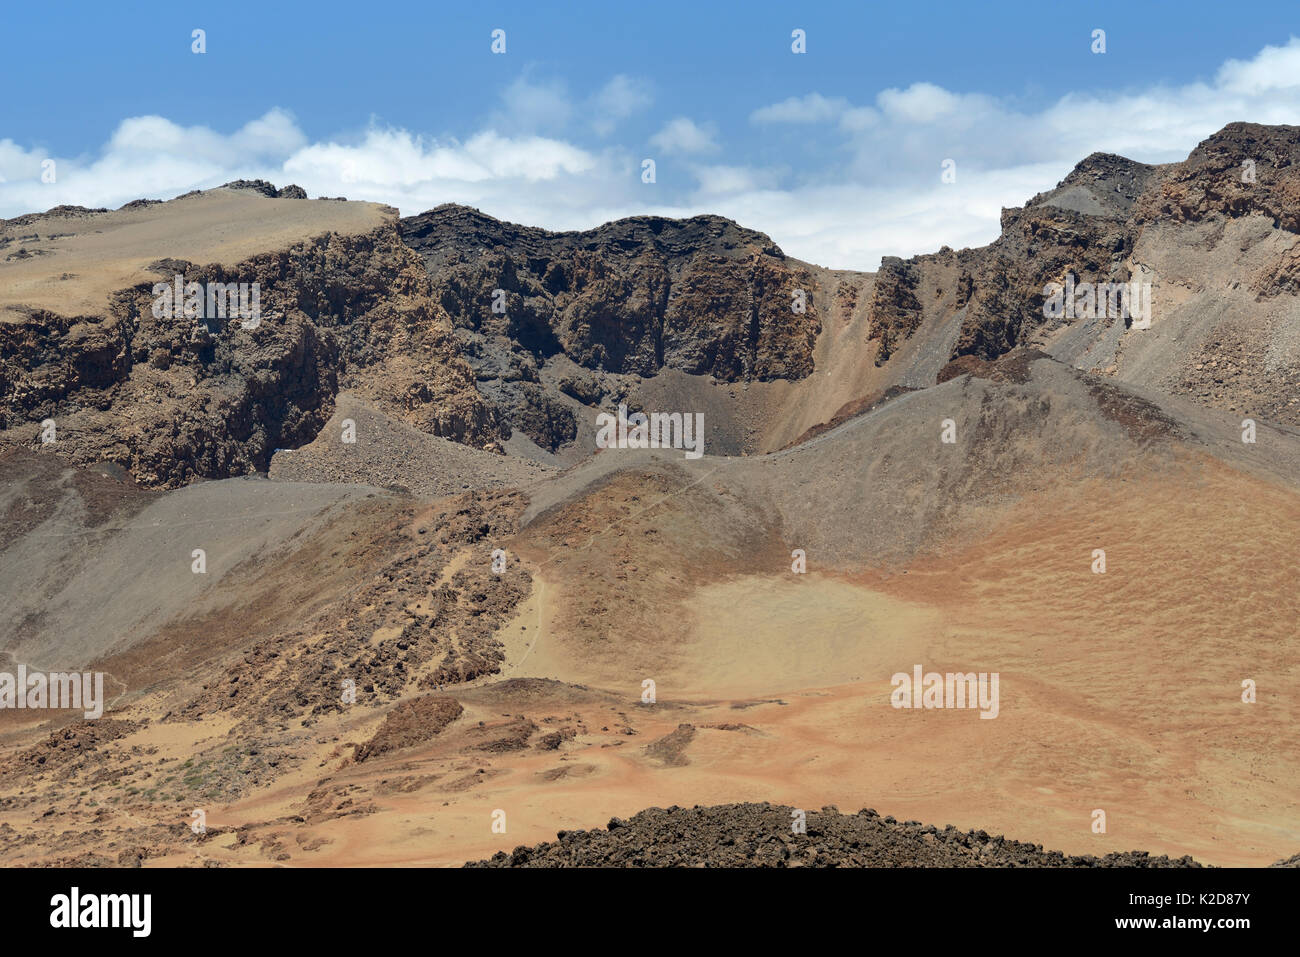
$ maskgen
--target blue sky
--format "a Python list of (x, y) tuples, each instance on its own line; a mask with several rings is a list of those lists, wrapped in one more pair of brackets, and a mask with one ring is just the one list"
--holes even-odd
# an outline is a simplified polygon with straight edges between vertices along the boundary
[[(1128, 2), (723, 4), (607, 1), (602, 3), (16, 4), (7, 7), (0, 49), (15, 85), (0, 110), (0, 217), (71, 203), (114, 206), (143, 195), (163, 198), (246, 175), (302, 184), (310, 194), (390, 201), (408, 215), (443, 201), (467, 202), (495, 215), (554, 228), (580, 228), (632, 212), (721, 213), (768, 232), (791, 254), (832, 266), (875, 268), (880, 256), (987, 242), (996, 235), (998, 211), (1050, 186), (1094, 148), (1153, 162), (1182, 158), (1199, 140), (1233, 119), (1300, 124), (1300, 7), (1293, 3)], [(791, 53), (791, 30), (806, 30), (807, 54)], [(206, 30), (206, 54), (191, 53), (191, 30)], [(489, 50), (495, 28), (506, 30), (506, 54)], [(1092, 53), (1092, 30), (1106, 30), (1106, 53)], [(641, 163), (654, 158), (656, 182), (642, 183)], [(45, 159), (55, 159), (55, 183), (40, 181)], [(955, 161), (956, 182), (940, 182), (945, 159)]]

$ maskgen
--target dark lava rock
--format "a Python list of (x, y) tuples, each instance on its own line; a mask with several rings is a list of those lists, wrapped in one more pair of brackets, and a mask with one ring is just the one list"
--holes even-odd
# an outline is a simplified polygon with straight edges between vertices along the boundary
[(708, 807), (647, 809), (626, 820), (611, 818), (607, 830), (561, 832), (557, 840), (464, 865), (468, 867), (949, 867), (1124, 867), (1157, 868), (1202, 866), (1190, 857), (1176, 859), (1135, 851), (1095, 856), (1073, 856), (978, 831), (962, 832), (950, 827), (941, 830), (912, 821), (901, 823), (868, 810), (845, 816), (831, 807), (806, 812), (806, 833), (794, 833), (795, 810), (789, 806), (745, 803)]

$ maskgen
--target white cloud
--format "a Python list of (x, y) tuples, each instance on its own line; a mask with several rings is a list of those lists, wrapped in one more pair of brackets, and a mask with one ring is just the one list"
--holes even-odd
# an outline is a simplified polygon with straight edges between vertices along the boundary
[(880, 121), (880, 114), (874, 109), (870, 107), (856, 107), (844, 111), (839, 118), (839, 125), (842, 130), (852, 133), (859, 133), (875, 127)]
[(1293, 89), (1300, 84), (1300, 42), (1293, 36), (1286, 47), (1267, 46), (1251, 61), (1228, 60), (1221, 67), (1216, 78), (1216, 85), (1226, 91), (1247, 95), (1257, 95), (1268, 91)]
[(27, 150), (7, 138), (0, 141), (0, 185), (10, 180), (39, 179), (41, 171), (41, 161), (49, 155), (39, 150)]
[(700, 165), (692, 170), (697, 182), (696, 195), (707, 200), (725, 194), (775, 188), (779, 182), (779, 174), (776, 170), (758, 169), (739, 166), (717, 165)]
[[(984, 245), (998, 235), (1000, 208), (1020, 205), (1037, 192), (1052, 188), (1081, 159), (1095, 151), (1114, 152), (1151, 164), (1183, 159), (1197, 143), (1232, 121), (1300, 124), (1300, 39), (1292, 38), (1285, 46), (1267, 47), (1251, 60), (1224, 62), (1212, 83), (1160, 86), (1132, 92), (1072, 94), (1032, 113), (984, 94), (952, 92), (927, 82), (879, 92), (870, 103), (856, 104), (815, 92), (760, 108), (750, 118), (778, 132), (782, 123), (803, 143), (815, 140), (822, 154), (833, 158), (842, 149), (851, 157), (808, 172), (778, 193), (756, 192), (748, 202), (736, 195), (718, 197), (717, 212), (749, 214), (744, 224), (770, 232), (788, 253), (829, 265), (875, 268), (878, 251), (905, 256), (949, 245)], [(957, 162), (957, 183), (941, 184), (941, 163), (950, 157)]]
[(757, 109), (751, 115), (751, 121), (761, 124), (788, 123), (825, 123), (840, 117), (850, 108), (849, 101), (841, 97), (827, 98), (818, 93), (812, 93), (801, 97), (791, 97), (781, 102)]
[(973, 107), (982, 110), (992, 105), (990, 98), (975, 95), (962, 97), (930, 83), (916, 83), (904, 90), (886, 89), (877, 95), (877, 104), (886, 117), (903, 123), (929, 124), (941, 119), (948, 119), (962, 111)]
[(650, 138), (651, 145), (667, 154), (695, 154), (715, 152), (719, 148), (712, 128), (698, 125), (688, 118), (679, 117), (670, 121), (657, 133)]
[[(202, 126), (182, 126), (157, 115), (124, 119), (97, 158), (53, 156), (43, 152), (5, 149), (9, 141), (0, 144), (0, 176), (9, 181), (0, 186), (0, 215), (10, 216), (62, 204), (112, 207), (140, 197), (171, 197), (195, 188), (207, 188), (234, 179), (258, 175), (268, 169), (276, 169), (307, 142), (287, 111), (275, 109), (226, 136)], [(54, 159), (55, 183), (41, 182), (41, 162)]]
[(567, 128), (574, 110), (565, 85), (559, 80), (533, 82), (523, 75), (514, 80), (502, 93), (503, 109), (492, 116), (491, 125), (508, 133), (529, 132), (560, 132)]
[(814, 264), (840, 268), (877, 269), (881, 256), (931, 252), (946, 244), (956, 248), (985, 244), (996, 236), (1000, 212), (1009, 194), (1026, 200), (1024, 183), (1032, 181), (1055, 183), (1061, 176), (1059, 167), (1037, 166), (1008, 169), (972, 180), (960, 190), (940, 183), (936, 166), (933, 184), (920, 189), (900, 190), (892, 187), (842, 183), (799, 186), (782, 190), (763, 188), (736, 193), (694, 197), (693, 204), (681, 208), (675, 215), (714, 212), (770, 234), (786, 253)]
[(611, 78), (606, 85), (591, 98), (592, 127), (601, 137), (611, 134), (619, 122), (649, 107), (653, 100), (648, 82), (620, 74)]
[(594, 156), (564, 142), (536, 136), (506, 137), (489, 130), (476, 135), (464, 143), (425, 142), (406, 131), (371, 129), (359, 145), (321, 144), (302, 149), (285, 161), (282, 167), (285, 176), (315, 183), (326, 182), (339, 186), (359, 184), (377, 188), (390, 187), (401, 189), (458, 184), (474, 184), (503, 179), (518, 179), (533, 183), (590, 171), (595, 163)]
[(297, 127), (291, 115), (277, 107), (229, 136), (223, 136), (201, 126), (183, 127), (159, 116), (147, 116), (128, 119), (121, 123), (108, 143), (107, 153), (152, 155), (161, 153), (184, 154), (196, 159), (217, 163), (226, 161), (231, 149), (252, 160), (274, 160), (288, 155), (306, 144), (306, 138)]
[(565, 220), (567, 204), (589, 209), (615, 195), (622, 180), (632, 183), (631, 160), (608, 153), (598, 155), (557, 139), (528, 134), (509, 136), (487, 129), (464, 141), (424, 139), (402, 130), (373, 127), (354, 143), (326, 142), (307, 145), (301, 131), (276, 111), (226, 136), (204, 127), (182, 127), (158, 117), (135, 118), (122, 122), (97, 160), (57, 159), (55, 184), (40, 182), (42, 152), (25, 150), (6, 139), (0, 144), (0, 216), (11, 216), (64, 204), (116, 207), (139, 197), (168, 198), (195, 188), (210, 188), (237, 178), (265, 178), (282, 186), (295, 181), (315, 195), (339, 195), (388, 203), (410, 214), (449, 201), (492, 207), (536, 221)]

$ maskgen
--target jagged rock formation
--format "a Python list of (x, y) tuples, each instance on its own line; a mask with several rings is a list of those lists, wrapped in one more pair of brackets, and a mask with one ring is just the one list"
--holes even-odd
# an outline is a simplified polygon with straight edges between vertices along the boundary
[[(312, 442), (331, 413), (334, 394), (347, 387), (426, 433), (477, 446), (499, 443), (517, 427), (548, 453), (575, 440), (583, 407), (627, 391), (621, 376), (652, 375), (662, 367), (711, 374), (727, 380), (807, 376), (818, 329), (815, 283), (805, 268), (788, 261), (766, 237), (712, 216), (679, 223), (649, 218), (608, 225), (589, 234), (553, 234), (511, 226), (459, 207), (442, 207), (399, 226), (388, 225), (364, 235), (328, 234), (226, 266), (162, 257), (151, 268), (158, 281), (259, 283), (264, 321), (254, 330), (238, 322), (154, 317), (152, 282), (115, 290), (101, 312), (71, 315), (52, 308), (14, 307), (24, 319), (0, 325), (0, 438), (33, 446), (39, 441), (36, 423), (53, 418), (59, 430), (56, 449), (80, 465), (103, 460), (119, 463), (146, 487), (174, 487), (193, 480), (266, 471), (273, 451)], [(225, 187), (275, 199), (302, 198), (298, 187), (277, 188), (262, 181), (238, 181)], [(0, 242), (17, 242), (38, 218), (7, 224)], [(492, 312), (493, 289), (505, 289), (504, 314)], [(95, 211), (59, 210), (50, 215), (92, 216)], [(551, 358), (553, 369), (542, 382), (538, 369)], [(803, 291), (801, 312), (793, 308), (796, 288)]]
[(55, 449), (79, 465), (105, 460), (125, 466), (143, 486), (176, 487), (198, 478), (219, 478), (267, 470), (274, 449), (310, 443), (331, 413), (334, 394), (348, 386), (425, 432), (480, 446), (509, 434), (498, 413), (474, 388), (473, 374), (456, 349), (449, 321), (433, 298), (429, 278), (391, 224), (361, 235), (326, 234), (228, 266), (161, 259), (150, 267), (159, 282), (170, 283), (178, 273), (187, 281), (259, 284), (262, 322), (246, 329), (241, 319), (156, 317), (152, 282), (114, 292), (102, 314), (64, 315), (47, 308), (28, 310), (24, 321), (0, 323), (0, 441), (39, 445), (42, 420), (56, 423)]
[(223, 188), (232, 189), (248, 189), (253, 190), (269, 198), (306, 199), (308, 194), (301, 187), (294, 184), (278, 189), (271, 182), (260, 180), (238, 180), (224, 184)]
[(923, 319), (923, 310), (916, 296), (919, 279), (919, 271), (914, 263), (906, 263), (898, 257), (885, 257), (877, 274), (871, 306), (872, 320), (870, 338), (880, 340), (880, 346), (876, 356), (876, 364), (881, 365), (893, 355), (900, 340), (908, 338), (919, 328)]
[[(819, 329), (811, 275), (784, 255), (768, 237), (713, 215), (678, 221), (655, 217), (633, 217), (580, 233), (556, 233), (504, 223), (465, 207), (446, 205), (402, 221), (402, 238), (421, 254), (434, 280), (439, 300), (458, 327), (489, 335), (505, 334), (542, 358), (561, 352), (585, 368), (649, 376), (666, 367), (726, 380), (800, 378), (812, 372), (811, 352)], [(796, 288), (808, 294), (804, 312), (791, 309)], [(504, 290), (504, 313), (492, 311), (495, 289)]]
[[(955, 321), (952, 357), (968, 355), (991, 361), (1020, 346), (1040, 348), (1083, 369), (1191, 397), (1211, 406), (1293, 424), (1300, 424), (1300, 311), (1294, 298), (1300, 289), (1300, 221), (1294, 213), (1300, 193), (1300, 128), (1234, 123), (1200, 144), (1184, 162), (1154, 167), (1100, 152), (1085, 159), (1054, 189), (1032, 198), (1024, 207), (1003, 210), (1001, 236), (988, 247), (885, 261), (878, 275), (872, 307), (872, 338), (882, 341), (876, 362), (887, 361), (900, 342), (918, 333), (933, 337)], [(1068, 274), (1080, 283), (1148, 282), (1152, 285), (1151, 328), (1134, 330), (1131, 317), (1112, 314), (1048, 318), (1043, 311), (1048, 283), (1063, 283)], [(916, 307), (917, 285), (948, 290), (941, 303)]]
[(1236, 218), (1259, 212), (1269, 218), (1274, 226), (1291, 233), (1300, 233), (1300, 170), (1296, 166), (1300, 150), (1300, 126), (1270, 126), (1241, 122), (1230, 124), (1197, 146), (1185, 161), (1166, 167), (1154, 188), (1143, 190), (1135, 202), (1134, 219), (1139, 226), (1164, 220), (1196, 222), (1217, 216)]
[(621, 397), (628, 390), (628, 377), (648, 377), (669, 369), (724, 381), (800, 379), (813, 372), (812, 352), (821, 326), (816, 281), (806, 267), (785, 257), (768, 237), (713, 215), (678, 221), (655, 217), (633, 217), (584, 232), (558, 233), (500, 222), (472, 209), (448, 204), (402, 221), (402, 238), (423, 257), (440, 301), (452, 319), (483, 390), (501, 408), (509, 421), (549, 452), (575, 439), (583, 406)]
[[(1068, 273), (1080, 280), (1096, 282), (1129, 281), (1125, 263), (1134, 239), (1114, 204), (1104, 207), (1100, 201), (1086, 202), (1094, 194), (1079, 183), (1108, 184), (1112, 172), (1129, 184), (1150, 169), (1120, 158), (1095, 153), (1076, 168), (1053, 193), (1037, 197), (1022, 209), (1003, 210), (1001, 235), (990, 247), (980, 250), (961, 281), (972, 290), (955, 353), (993, 359), (1032, 339), (1035, 332), (1049, 321), (1043, 317), (1044, 289), (1050, 282), (1063, 282)], [(1108, 201), (1113, 195), (1102, 191)]]

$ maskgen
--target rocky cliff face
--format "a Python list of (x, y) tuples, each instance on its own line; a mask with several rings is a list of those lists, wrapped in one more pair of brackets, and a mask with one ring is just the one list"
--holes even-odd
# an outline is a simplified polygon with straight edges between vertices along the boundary
[(447, 205), (401, 221), (402, 239), (420, 255), (482, 392), (500, 410), (504, 420), (549, 453), (575, 441), (591, 407), (616, 405), (641, 378), (670, 369), (727, 382), (804, 378), (813, 372), (813, 350), (821, 327), (818, 285), (807, 266), (787, 259), (768, 237), (713, 215), (677, 220), (643, 216), (620, 220), (586, 232), (559, 233), (502, 222), (463, 206)]
[(106, 460), (127, 467), (142, 486), (174, 487), (199, 478), (219, 478), (266, 470), (273, 450), (311, 442), (331, 413), (333, 397), (341, 387), (352, 388), (426, 432), (481, 446), (509, 433), (496, 410), (476, 391), (472, 372), (456, 350), (449, 320), (435, 301), (428, 275), (391, 226), (360, 236), (325, 235), (227, 269), (164, 259), (152, 267), (162, 283), (181, 273), (187, 281), (259, 283), (262, 319), (257, 328), (244, 329), (240, 320), (155, 317), (152, 283), (119, 291), (103, 315), (69, 317), (33, 310), (24, 321), (0, 325), (0, 441), (39, 446), (43, 419), (55, 421), (55, 449), (79, 465)]
[[(900, 341), (911, 337), (923, 321), (924, 315), (922, 306), (916, 295), (921, 271), (916, 262), (906, 262), (897, 257), (884, 257), (877, 275), (870, 308), (872, 321), (869, 338), (879, 340), (880, 344), (875, 360), (877, 365), (883, 364), (894, 354)], [(848, 294), (855, 300), (857, 294)]]
[[(263, 322), (249, 330), (236, 320), (155, 317), (152, 282), (117, 291), (103, 313), (71, 317), (33, 308), (22, 321), (0, 324), (0, 440), (39, 445), (41, 420), (55, 420), (56, 450), (80, 465), (105, 460), (124, 466), (145, 486), (163, 487), (266, 470), (273, 451), (312, 442), (332, 413), (334, 395), (345, 387), (426, 433), (494, 449), (517, 428), (548, 452), (575, 440), (585, 407), (625, 394), (627, 380), (669, 368), (728, 381), (807, 377), (820, 324), (816, 282), (806, 267), (788, 260), (767, 237), (713, 216), (681, 221), (644, 217), (612, 223), (587, 233), (559, 234), (502, 223), (463, 207), (446, 206), (362, 235), (327, 234), (226, 268), (162, 257), (150, 268), (159, 281), (258, 283)], [(228, 184), (273, 198), (300, 198), (301, 190), (257, 182)]]
[(1133, 211), (1137, 226), (1161, 221), (1196, 222), (1215, 217), (1237, 218), (1257, 211), (1271, 218), (1277, 228), (1300, 234), (1300, 126), (1270, 126), (1234, 122), (1198, 145), (1184, 162), (1173, 164), (1140, 196)]
[[(580, 233), (556, 233), (499, 222), (474, 210), (448, 205), (402, 221), (402, 238), (421, 255), (433, 279), (439, 301), (459, 328), (489, 336), (504, 335), (543, 360), (560, 352), (587, 369), (649, 376), (666, 367), (734, 382), (746, 379), (801, 378), (812, 372), (812, 352), (820, 326), (811, 273), (790, 260), (765, 236), (719, 217), (702, 216), (683, 221), (637, 216)], [(795, 311), (796, 290), (803, 290), (803, 312)]]
[[(1087, 157), (1056, 188), (1032, 198), (1024, 207), (1003, 210), (1001, 235), (988, 247), (913, 257), (906, 261), (886, 259), (875, 282), (870, 338), (880, 340), (876, 363), (885, 363), (912, 335), (933, 336), (950, 320), (958, 325), (950, 357), (972, 356), (990, 362), (1021, 346), (1041, 349), (1080, 368), (1197, 399), (1214, 407), (1300, 425), (1300, 302), (1300, 127), (1271, 127), (1237, 123), (1206, 139), (1184, 162), (1154, 167), (1100, 152)], [(1045, 288), (1069, 276), (1079, 283), (1145, 282), (1151, 285), (1151, 328), (1135, 331), (1131, 317), (1113, 314), (1047, 317)], [(918, 287), (943, 292), (943, 308), (917, 300)]]
[(1044, 289), (1049, 283), (1062, 281), (1070, 273), (1078, 280), (1098, 283), (1129, 280), (1124, 264), (1132, 249), (1133, 235), (1126, 222), (1111, 212), (1086, 213), (1048, 203), (1003, 211), (1001, 237), (974, 258), (967, 272), (971, 295), (955, 353), (993, 360), (1026, 341), (1049, 321), (1043, 317)]

